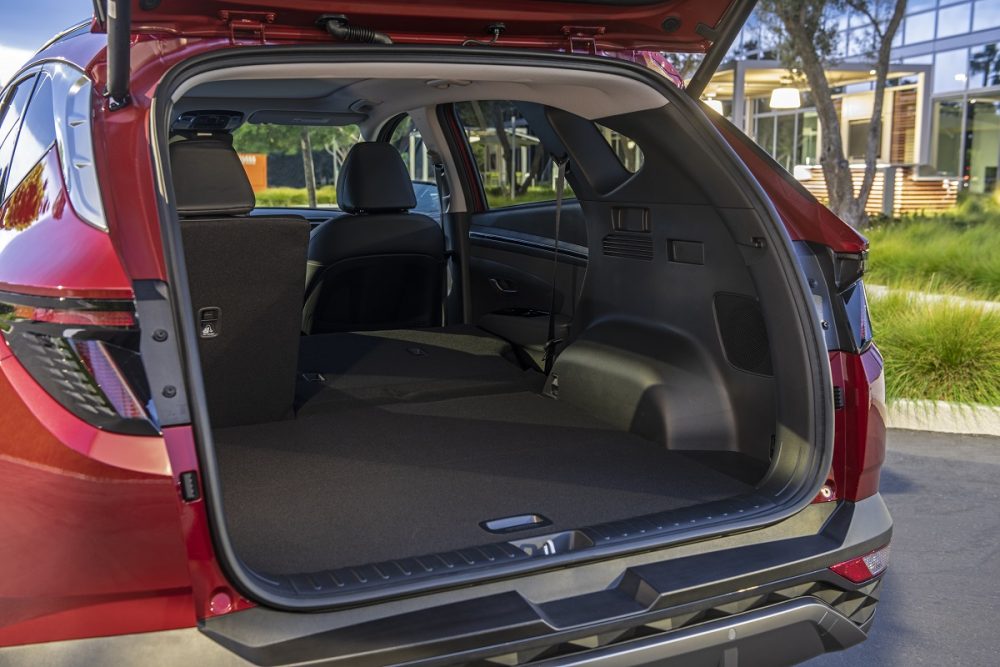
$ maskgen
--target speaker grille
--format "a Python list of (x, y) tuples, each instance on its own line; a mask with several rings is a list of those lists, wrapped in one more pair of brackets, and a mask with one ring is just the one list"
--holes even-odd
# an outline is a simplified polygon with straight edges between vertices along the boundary
[(764, 320), (759, 304), (755, 298), (742, 295), (720, 293), (715, 295), (715, 309), (721, 341), (728, 361), (734, 366), (742, 370), (763, 375), (773, 375), (772, 363), (768, 337)]
[(638, 233), (617, 232), (609, 234), (603, 238), (603, 254), (608, 256), (651, 261), (654, 255), (652, 238), (648, 234)]

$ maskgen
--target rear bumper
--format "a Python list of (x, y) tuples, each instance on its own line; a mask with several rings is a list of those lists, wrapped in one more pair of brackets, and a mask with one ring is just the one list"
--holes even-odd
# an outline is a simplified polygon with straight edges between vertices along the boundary
[(848, 648), (862, 642), (868, 636), (860, 627), (821, 601), (804, 598), (737, 615), (728, 619), (708, 623), (656, 637), (634, 640), (626, 644), (593, 650), (581, 655), (543, 660), (536, 663), (547, 667), (591, 666), (600, 667), (633, 667), (645, 665), (688, 667), (698, 665), (736, 667), (793, 665), (824, 653)]
[[(725, 666), (736, 667), (793, 665), (824, 653), (850, 648), (868, 637), (863, 629), (824, 603), (814, 599), (798, 599), (690, 628), (572, 655), (535, 660), (531, 663), (543, 667), (632, 667), (646, 665), (665, 667)], [(255, 664), (215, 643), (195, 628), (181, 630), (45, 644), (0, 650), (0, 663), (8, 665), (65, 664), (173, 665), (180, 664), (210, 664), (222, 667), (249, 667)], [(516, 653), (498, 657), (504, 662), (493, 664), (516, 664)], [(438, 664), (456, 664), (452, 659), (434, 660)]]
[(791, 665), (828, 651), (840, 650), (863, 641), (873, 619), (881, 580), (855, 585), (828, 569), (830, 565), (864, 554), (889, 542), (893, 525), (883, 501), (878, 495), (857, 503), (841, 503), (832, 513), (829, 507), (813, 506), (804, 510), (796, 527), (778, 524), (770, 528), (702, 543), (503, 581), (336, 612), (304, 614), (260, 607), (206, 620), (200, 629), (75, 641), (0, 650), (0, 664), (86, 663), (91, 655), (106, 663), (132, 664), (154, 654), (165, 664), (284, 665), (288, 664), (385, 665), (521, 664), (544, 665)]

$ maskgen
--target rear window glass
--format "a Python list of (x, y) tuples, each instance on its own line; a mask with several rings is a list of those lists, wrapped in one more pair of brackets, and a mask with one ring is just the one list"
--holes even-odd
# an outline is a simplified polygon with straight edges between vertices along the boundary
[[(336, 207), (336, 181), (348, 151), (362, 139), (358, 125), (334, 126), (316, 126), (244, 123), (233, 134), (233, 142), (247, 173), (256, 196), (258, 207), (297, 207), (330, 208)], [(314, 189), (309, 187), (310, 180), (315, 185)]]
[[(456, 109), (480, 173), (488, 205), (491, 209), (526, 203), (554, 201), (557, 171), (548, 152), (512, 101), (475, 101), (456, 104)], [(574, 196), (571, 188), (567, 182), (564, 197), (569, 198)]]

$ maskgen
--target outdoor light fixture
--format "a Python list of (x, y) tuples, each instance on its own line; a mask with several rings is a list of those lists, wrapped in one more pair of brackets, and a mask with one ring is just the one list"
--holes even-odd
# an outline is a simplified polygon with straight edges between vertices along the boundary
[(796, 109), (801, 107), (801, 97), (800, 92), (797, 88), (789, 87), (780, 87), (772, 90), (769, 104), (772, 109)]
[(709, 98), (704, 101), (706, 105), (717, 113), (723, 114), (723, 106), (722, 102), (717, 99), (713, 98)]

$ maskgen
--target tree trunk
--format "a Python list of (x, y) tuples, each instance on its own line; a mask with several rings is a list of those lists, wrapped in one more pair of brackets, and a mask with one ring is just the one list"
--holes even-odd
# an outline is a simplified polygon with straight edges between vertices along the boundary
[(891, 45), (906, 8), (906, 0), (895, 0), (894, 11), (881, 37), (876, 59), (876, 84), (874, 94), (872, 118), (866, 142), (865, 170), (857, 200), (867, 223), (867, 216), (864, 211), (873, 186), (879, 149), (882, 135), (882, 121), (886, 84), (891, 54)]
[[(843, 144), (840, 120), (825, 73), (825, 65), (816, 48), (816, 35), (811, 33), (809, 27), (818, 25), (814, 17), (807, 13), (813, 8), (822, 15), (822, 3), (792, 3), (776, 0), (768, 5), (784, 26), (792, 54), (801, 66), (813, 95), (822, 132), (820, 163), (825, 177), (830, 209), (847, 223), (857, 228), (866, 226), (869, 220), (865, 209), (873, 184), (881, 132), (881, 119), (892, 41), (905, 9), (905, 0), (895, 0), (894, 12), (880, 38), (876, 68), (876, 85), (874, 94), (872, 123), (867, 138), (864, 175), (857, 196), (854, 192), (853, 177)], [(863, 3), (848, 0), (847, 4), (860, 11), (864, 11)]]
[(535, 147), (531, 165), (525, 177), (518, 187), (516, 194), (522, 196), (527, 192), (529, 187), (535, 182), (542, 170), (543, 161), (546, 156), (545, 148), (540, 144)]
[(331, 155), (332, 161), (333, 177), (333, 181), (335, 184), (339, 181), (340, 163), (340, 148), (336, 138), (331, 137), (328, 144), (324, 145), (324, 150)]
[(501, 185), (507, 186), (508, 171), (513, 173), (513, 156), (512, 147), (509, 138), (506, 133), (504, 121), (500, 107), (494, 104), (493, 111), (493, 122), (499, 144), (501, 148), (504, 161), (504, 168), (500, 170), (501, 176)]
[(303, 162), (304, 179), (307, 192), (308, 202), (310, 208), (318, 208), (316, 188), (316, 182), (311, 140), (310, 133), (308, 128), (303, 127), (300, 134), (300, 143)]

